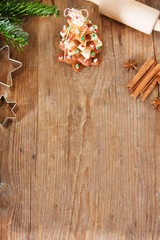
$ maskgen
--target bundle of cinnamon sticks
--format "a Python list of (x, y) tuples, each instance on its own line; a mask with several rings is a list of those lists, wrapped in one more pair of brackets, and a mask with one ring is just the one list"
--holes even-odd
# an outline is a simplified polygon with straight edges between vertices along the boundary
[(149, 95), (153, 90), (155, 88), (156, 84), (160, 82), (160, 64), (157, 64), (157, 61), (153, 58), (149, 58), (140, 69), (137, 73), (131, 80), (127, 85), (127, 88), (132, 92), (131, 97), (135, 99), (140, 95), (141, 95), (143, 103)]

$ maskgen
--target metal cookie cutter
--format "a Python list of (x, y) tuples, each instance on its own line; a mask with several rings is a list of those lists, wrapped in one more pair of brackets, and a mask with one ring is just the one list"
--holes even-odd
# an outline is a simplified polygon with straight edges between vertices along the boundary
[(0, 98), (0, 126), (4, 126), (4, 125), (8, 119), (12, 119), (12, 120), (16, 118), (16, 115), (13, 110), (14, 110), (14, 109), (17, 104), (16, 102), (8, 102), (3, 94)]
[[(7, 86), (7, 87), (11, 87), (13, 85), (12, 74), (13, 72), (17, 70), (21, 67), (22, 67), (22, 63), (21, 62), (10, 58), (10, 47), (7, 45), (3, 46), (5, 47), (0, 48), (0, 65), (1, 69), (0, 74), (0, 85)], [(9, 85), (8, 83), (9, 81)]]

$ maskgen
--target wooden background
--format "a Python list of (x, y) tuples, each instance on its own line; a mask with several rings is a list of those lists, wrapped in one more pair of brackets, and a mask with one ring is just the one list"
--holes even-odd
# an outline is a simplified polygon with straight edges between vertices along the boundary
[[(54, 20), (50, 18), (30, 18), (24, 25), (25, 30), (29, 32), (31, 37), (30, 45), (25, 48), (25, 52), (19, 54), (16, 49), (12, 49), (11, 54), (12, 58), (23, 61), (23, 70), (14, 77), (14, 88), (7, 90), (1, 88), (0, 93), (5, 94), (8, 100), (18, 101), (17, 121), (8, 124), (6, 128), (0, 128), (0, 181), (0, 240), (129, 240), (160, 240), (160, 113), (154, 109), (151, 103), (153, 98), (157, 95), (156, 90), (143, 104), (139, 98), (136, 102), (131, 99), (128, 90), (124, 87), (136, 72), (129, 73), (123, 67), (124, 60), (130, 57), (137, 59), (139, 69), (148, 57), (155, 56), (160, 62), (160, 32), (149, 36), (132, 29), (103, 16), (98, 16), (98, 8), (94, 5), (81, 0), (52, 0), (43, 2), (57, 5), (63, 11), (65, 7), (83, 7), (89, 10), (91, 20), (100, 27), (100, 34), (104, 43), (100, 66), (83, 69), (79, 74), (75, 73), (70, 66), (56, 61), (60, 51), (57, 46), (60, 38), (59, 33), (66, 20), (64, 17)], [(156, 0), (152, 1), (144, 0), (143, 2), (160, 10), (160, 2)]]

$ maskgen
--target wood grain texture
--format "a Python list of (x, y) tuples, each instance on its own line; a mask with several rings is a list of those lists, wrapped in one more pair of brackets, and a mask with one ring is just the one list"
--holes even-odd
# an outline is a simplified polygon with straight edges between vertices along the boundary
[[(160, 115), (151, 105), (151, 100), (157, 95), (155, 90), (144, 104), (139, 98), (136, 102), (130, 98), (130, 94), (125, 86), (136, 72), (129, 73), (122, 67), (125, 59), (134, 58), (139, 62), (138, 69), (142, 66), (146, 59), (155, 55), (160, 63), (159, 33), (148, 36), (105, 17), (98, 15), (98, 8), (94, 4), (80, 0), (54, 0), (62, 12), (67, 7), (88, 8), (91, 20), (100, 27), (100, 33), (104, 43), (100, 66), (83, 69), (79, 74), (75, 73), (69, 65), (57, 62), (57, 57), (60, 52), (57, 46), (59, 39), (59, 32), (66, 21), (64, 17), (52, 21), (51, 18), (31, 18), (24, 25), (25, 30), (29, 32), (31, 37), (30, 45), (26, 47), (24, 53), (19, 54), (15, 49), (11, 51), (11, 57), (23, 62), (23, 70), (14, 77), (14, 86), (11, 90), (5, 89), (0, 89), (0, 93), (6, 95), (8, 100), (14, 100), (18, 102), (17, 120), (0, 129), (0, 179), (1, 183), (0, 192), (0, 239), (5, 240), (140, 240), (160, 240), (160, 234), (160, 142), (160, 127), (159, 123)], [(143, 2), (160, 10), (159, 0), (151, 1), (144, 0)], [(41, 1), (52, 5), (54, 1)]]

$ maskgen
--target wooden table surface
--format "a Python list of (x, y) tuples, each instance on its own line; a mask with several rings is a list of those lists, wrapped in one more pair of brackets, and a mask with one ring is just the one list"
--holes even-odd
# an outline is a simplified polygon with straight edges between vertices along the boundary
[[(6, 96), (8, 100), (18, 101), (17, 119), (4, 128), (0, 127), (0, 176), (1, 180), (0, 193), (0, 240), (129, 240), (160, 240), (160, 113), (154, 109), (150, 102), (157, 94), (155, 90), (144, 104), (139, 100), (132, 100), (128, 91), (126, 85), (135, 72), (127, 72), (123, 67), (124, 60), (135, 57), (139, 69), (148, 57), (155, 56), (160, 62), (160, 32), (149, 36), (132, 29), (103, 16), (98, 16), (98, 8), (94, 5), (81, 0), (58, 0), (54, 1), (44, 1), (51, 4), (55, 3), (63, 11), (65, 7), (83, 7), (88, 9), (90, 13), (90, 18), (94, 23), (99, 25), (100, 33), (104, 43), (100, 66), (83, 69), (79, 74), (75, 73), (70, 66), (56, 61), (60, 51), (57, 46), (60, 38), (59, 33), (66, 20), (64, 17), (54, 20), (50, 18), (30, 18), (24, 25), (24, 29), (30, 33), (30, 45), (26, 47), (24, 53), (18, 53), (16, 49), (11, 50), (11, 57), (23, 62), (23, 70), (14, 77), (14, 87), (8, 90), (1, 87), (0, 93)], [(160, 10), (160, 2), (145, 0), (143, 2)]]

